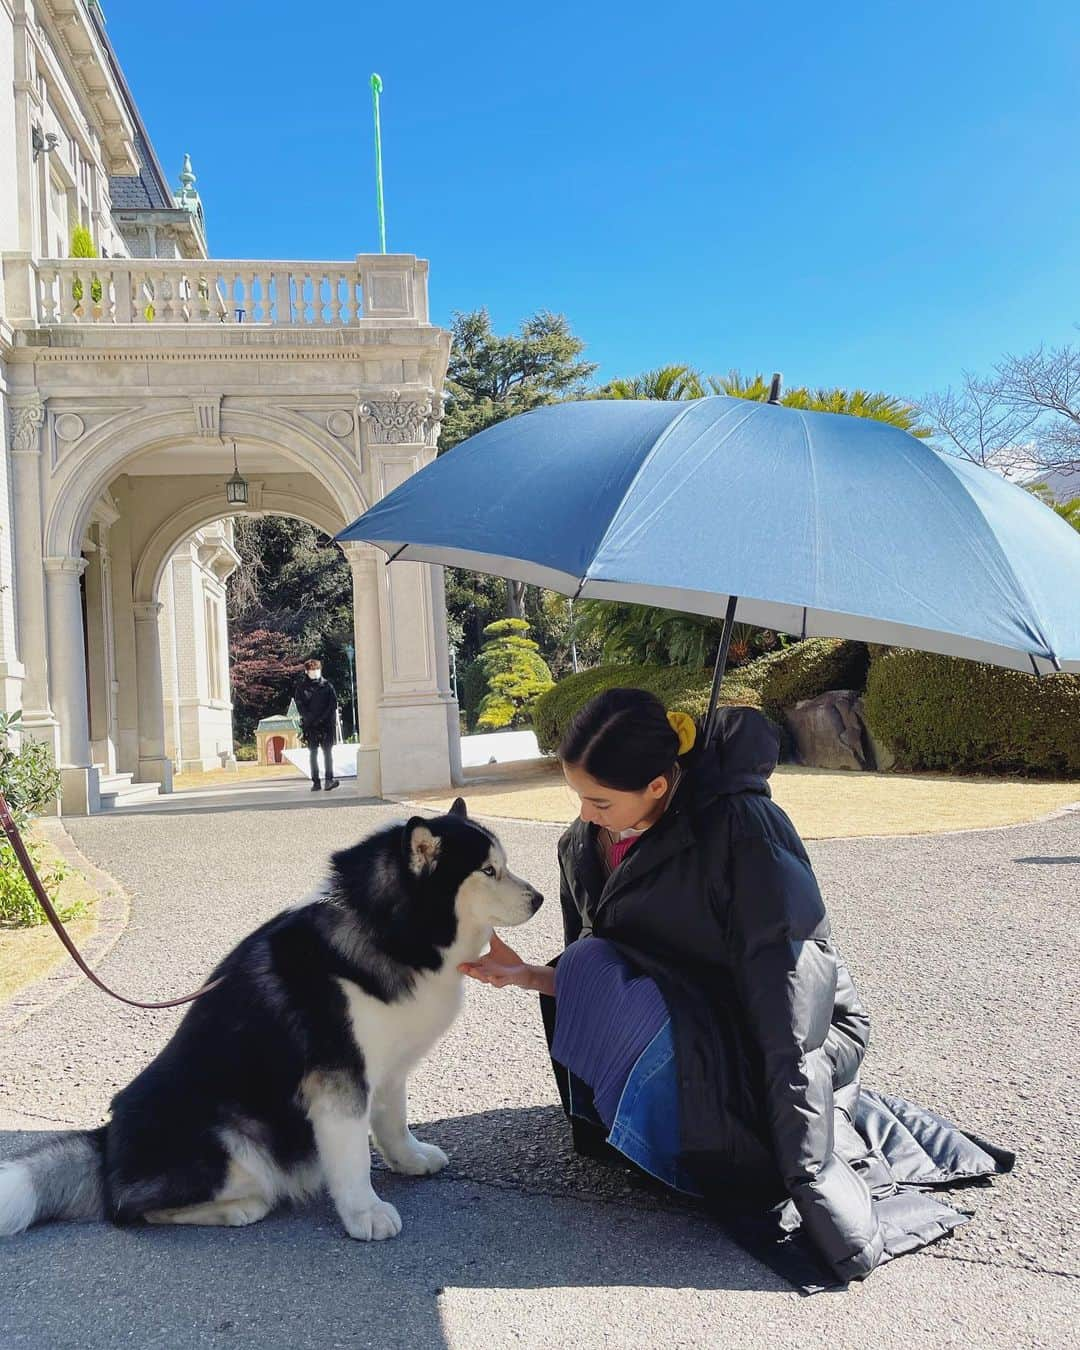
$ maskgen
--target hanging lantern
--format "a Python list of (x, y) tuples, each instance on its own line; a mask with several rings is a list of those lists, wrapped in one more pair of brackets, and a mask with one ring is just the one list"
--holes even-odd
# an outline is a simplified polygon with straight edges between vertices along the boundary
[(228, 502), (232, 505), (245, 506), (248, 502), (248, 482), (239, 472), (237, 460), (236, 444), (233, 440), (234, 460), (234, 473), (226, 480), (225, 487)]

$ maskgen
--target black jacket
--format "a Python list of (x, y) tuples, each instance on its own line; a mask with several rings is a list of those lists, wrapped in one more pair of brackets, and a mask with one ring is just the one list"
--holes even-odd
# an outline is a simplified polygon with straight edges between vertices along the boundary
[[(566, 943), (593, 933), (615, 942), (633, 964), (658, 982), (671, 1014), (680, 1086), (680, 1122), (684, 1163), (721, 1205), (748, 1199), (764, 1205), (790, 1195), (789, 1228), (801, 1223), (828, 1265), (843, 1279), (859, 1278), (888, 1256), (918, 1246), (963, 1221), (957, 1212), (924, 1195), (913, 1198), (931, 1205), (895, 1205), (886, 1223), (875, 1202), (912, 1180), (945, 1180), (949, 1164), (928, 1148), (893, 1172), (883, 1143), (893, 1127), (871, 1118), (885, 1099), (859, 1092), (858, 1073), (869, 1038), (869, 1022), (844, 962), (833, 944), (825, 908), (806, 850), (788, 816), (772, 802), (767, 780), (777, 762), (779, 738), (771, 723), (753, 709), (722, 709), (715, 748), (697, 756), (664, 816), (640, 839), (605, 885), (593, 828), (577, 820), (560, 839), (561, 895)], [(964, 1154), (955, 1130), (950, 1137), (952, 1176), (996, 1170), (995, 1156)]]
[(333, 686), (327, 679), (313, 680), (304, 675), (297, 685), (294, 695), (305, 740), (310, 741), (334, 735), (336, 728), (337, 697)]

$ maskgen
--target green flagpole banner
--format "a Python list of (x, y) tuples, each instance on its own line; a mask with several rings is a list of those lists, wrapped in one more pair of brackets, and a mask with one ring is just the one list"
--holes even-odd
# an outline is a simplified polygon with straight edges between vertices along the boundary
[(373, 100), (375, 143), (376, 191), (380, 241), (380, 250), (384, 255), (387, 251), (383, 187), (380, 106), (380, 96), (383, 90), (382, 78), (376, 73), (372, 73), (370, 81)]

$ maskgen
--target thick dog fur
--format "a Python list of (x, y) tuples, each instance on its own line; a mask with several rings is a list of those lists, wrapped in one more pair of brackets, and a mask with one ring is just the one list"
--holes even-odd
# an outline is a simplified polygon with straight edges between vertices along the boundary
[(109, 1122), (97, 1130), (57, 1135), (26, 1156), (0, 1165), (0, 1236), (49, 1220), (107, 1218), (122, 1225), (135, 1222), (240, 1225), (260, 1220), (282, 1199), (302, 1199), (326, 1185), (349, 1235), (366, 1240), (395, 1236), (402, 1224), (395, 1208), (377, 1197), (370, 1183), (369, 1131), (390, 1168), (412, 1174), (432, 1174), (448, 1162), (440, 1148), (417, 1140), (406, 1126), (406, 1077), (414, 1065), (448, 1029), (461, 1004), (463, 979), (456, 967), (481, 955), (495, 926), (523, 924), (543, 902), (536, 890), (507, 870), (504, 852), (494, 835), (468, 819), (460, 799), (448, 815), (389, 828), (332, 857), (330, 875), (315, 898), (275, 917), (240, 943), (213, 972), (224, 982), (192, 1005), (163, 1051), (113, 1100)]

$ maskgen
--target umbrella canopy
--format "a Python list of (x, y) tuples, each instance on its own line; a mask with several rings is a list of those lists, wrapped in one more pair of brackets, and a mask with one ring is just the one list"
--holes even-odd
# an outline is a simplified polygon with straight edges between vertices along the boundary
[(852, 638), (964, 657), (1040, 674), (1080, 668), (1080, 534), (1028, 492), (968, 462), (940, 454), (904, 430), (876, 421), (718, 396), (689, 402), (594, 400), (550, 406), (508, 420), (472, 437), (397, 488), (337, 537), (374, 543), (393, 557), (451, 565), (523, 581), (579, 597), (634, 602), (743, 621), (796, 635)]

